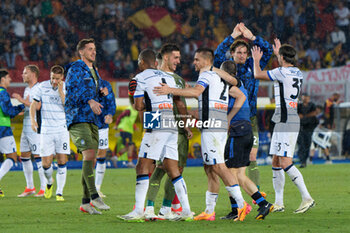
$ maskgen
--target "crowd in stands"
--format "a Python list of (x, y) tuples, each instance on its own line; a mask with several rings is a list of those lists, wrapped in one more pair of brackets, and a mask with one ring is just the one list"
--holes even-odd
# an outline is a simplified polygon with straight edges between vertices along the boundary
[[(229, 35), (236, 24), (241, 21), (256, 34), (261, 36), (271, 42), (277, 36), (284, 42), (292, 44), (298, 51), (298, 66), (302, 69), (306, 70), (344, 65), (349, 58), (347, 54), (350, 50), (349, 21), (350, 14), (349, 7), (350, 1), (310, 0), (224, 0), (220, 1), (208, 0), (136, 0), (132, 1), (122, 0), (101, 0), (97, 1), (85, 0), (1, 0), (0, 18), (2, 27), (0, 29), (0, 66), (12, 69), (16, 69), (16, 61), (41, 61), (44, 67), (49, 67), (51, 63), (64, 65), (78, 58), (75, 49), (77, 42), (83, 37), (93, 37), (97, 43), (97, 66), (101, 69), (108, 70), (115, 79), (126, 78), (135, 74), (137, 67), (137, 58), (140, 51), (147, 47), (152, 47), (157, 50), (165, 42), (175, 42), (182, 46), (182, 66), (178, 69), (181, 75), (190, 80), (195, 77), (193, 73), (192, 61), (194, 52), (198, 47), (206, 46), (215, 49), (224, 37)], [(178, 27), (176, 31), (168, 37), (150, 39), (127, 18), (139, 10), (155, 5), (167, 8)], [(274, 58), (269, 66), (276, 66), (278, 61)]]

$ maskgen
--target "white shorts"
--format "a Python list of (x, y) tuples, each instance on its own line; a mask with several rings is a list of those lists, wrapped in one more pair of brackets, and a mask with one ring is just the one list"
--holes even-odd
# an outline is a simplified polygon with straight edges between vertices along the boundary
[(40, 134), (38, 134), (33, 131), (33, 133), (23, 133), (22, 131), (20, 142), (20, 151), (23, 152), (30, 152), (34, 155), (39, 155), (40, 151)]
[(145, 158), (143, 157), (147, 156), (147, 151), (148, 153), (150, 145), (149, 142), (151, 133), (147, 132), (146, 132), (143, 137), (141, 143), (139, 150), (138, 158), (139, 157)]
[(40, 144), (43, 145), (40, 150), (40, 155), (41, 157), (45, 157), (56, 154), (70, 154), (70, 143), (69, 132), (67, 131), (63, 131), (65, 132), (61, 132), (53, 134), (41, 134), (40, 137), (41, 139)]
[(201, 136), (201, 144), (203, 163), (207, 165), (213, 165), (226, 162), (224, 160), (224, 155), (225, 147), (227, 139), (227, 133), (225, 132), (216, 132), (202, 131)]
[(14, 152), (16, 152), (16, 144), (15, 140), (13, 136), (8, 136), (0, 138), (0, 153), (6, 154), (10, 154)]
[(109, 128), (103, 128), (105, 129), (100, 129), (98, 130), (99, 136), (99, 144), (98, 149), (108, 149), (109, 147)]
[(148, 135), (145, 141), (143, 140), (142, 144), (144, 144), (146, 149), (142, 148), (143, 150), (142, 152), (140, 147), (140, 150), (139, 157), (144, 158), (146, 158), (158, 161), (159, 160), (163, 161), (165, 157), (166, 158), (178, 161), (178, 132), (168, 132), (154, 131)]
[(288, 157), (293, 158), (294, 153), (297, 140), (299, 132), (300, 126), (299, 124), (277, 123), (274, 127), (270, 148), (270, 154), (284, 157)]

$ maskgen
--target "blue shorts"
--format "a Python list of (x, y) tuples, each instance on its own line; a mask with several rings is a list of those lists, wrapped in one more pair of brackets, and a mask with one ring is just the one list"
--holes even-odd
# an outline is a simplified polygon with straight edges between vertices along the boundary
[(122, 137), (122, 143), (125, 145), (132, 145), (133, 143), (132, 138), (132, 134), (127, 132), (122, 132), (124, 131), (120, 132), (120, 136)]

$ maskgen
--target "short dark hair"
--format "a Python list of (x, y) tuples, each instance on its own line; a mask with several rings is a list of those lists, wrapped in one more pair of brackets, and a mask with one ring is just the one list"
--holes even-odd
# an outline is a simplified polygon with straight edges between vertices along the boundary
[(203, 56), (211, 61), (211, 64), (214, 60), (214, 53), (212, 49), (208, 48), (200, 48), (198, 49), (197, 49), (195, 53), (201, 53)]
[(151, 65), (155, 63), (156, 59), (156, 53), (151, 49), (147, 48), (143, 50), (142, 50), (140, 54), (139, 55), (139, 59), (142, 60), (149, 65)]
[(64, 68), (62, 66), (58, 65), (55, 65), (51, 67), (50, 72), (51, 73), (58, 74), (62, 74), (63, 76), (64, 72)]
[(239, 39), (237, 40), (235, 40), (235, 42), (231, 44), (230, 48), (230, 52), (235, 52), (236, 48), (238, 47), (245, 46), (247, 48), (247, 52), (249, 52), (249, 45), (245, 40)]
[(32, 72), (35, 73), (36, 77), (39, 78), (39, 74), (40, 72), (38, 66), (31, 64), (32, 65), (28, 65), (23, 68), (28, 69)]
[(175, 44), (169, 43), (168, 44), (164, 44), (161, 49), (160, 52), (160, 53), (163, 57), (164, 54), (172, 53), (170, 52), (176, 51), (180, 51), (179, 47)]
[(279, 54), (282, 56), (284, 61), (291, 64), (295, 66), (296, 65), (296, 61), (295, 57), (296, 55), (296, 51), (293, 46), (292, 46), (288, 44), (284, 44), (280, 47), (279, 52)]
[(158, 54), (157, 52), (156, 59), (158, 60), (162, 60), (162, 56), (160, 52)]
[(232, 76), (236, 76), (237, 70), (237, 68), (235, 62), (231, 60), (226, 60), (228, 61), (225, 61), (221, 64), (220, 69), (224, 70), (225, 71), (231, 75)]
[(8, 75), (10, 73), (5, 69), (0, 69), (0, 81), (1, 79), (2, 78)]
[(95, 40), (93, 38), (89, 38), (87, 39), (83, 39), (78, 42), (77, 46), (77, 50), (78, 52), (83, 49), (84, 49), (86, 45), (90, 43), (94, 43), (95, 45)]

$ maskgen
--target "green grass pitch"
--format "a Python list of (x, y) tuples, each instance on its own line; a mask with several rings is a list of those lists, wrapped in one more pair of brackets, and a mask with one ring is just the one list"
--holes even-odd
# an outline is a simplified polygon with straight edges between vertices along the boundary
[[(169, 222), (165, 221), (138, 223), (128, 223), (117, 219), (116, 215), (125, 214), (131, 211), (134, 203), (135, 173), (134, 169), (107, 169), (102, 189), (103, 193), (107, 195), (104, 202), (111, 206), (111, 210), (100, 215), (93, 216), (79, 212), (82, 188), (80, 183), (81, 177), (81, 170), (68, 170), (67, 181), (64, 192), (65, 202), (56, 202), (54, 195), (50, 200), (32, 197), (20, 198), (16, 196), (24, 190), (25, 182), (23, 172), (9, 172), (0, 183), (2, 189), (5, 193), (5, 197), (0, 198), (0, 232), (148, 232), (270, 232), (350, 232), (350, 206), (349, 202), (350, 194), (350, 164), (335, 164), (333, 165), (311, 165), (301, 170), (308, 189), (316, 202), (316, 206), (304, 214), (297, 215), (292, 213), (300, 204), (301, 198), (297, 189), (286, 174), (285, 197), (285, 203), (286, 209), (284, 213), (270, 213), (263, 222), (254, 219), (257, 213), (257, 209), (255, 205), (252, 211), (246, 218), (244, 222), (235, 222), (220, 220), (219, 217), (228, 213), (230, 209), (227, 192), (222, 185), (216, 209), (217, 220), (213, 222), (200, 221), (192, 222)], [(183, 175), (186, 181), (192, 210), (197, 214), (205, 210), (205, 193), (207, 186), (205, 174), (202, 167), (187, 167)], [(272, 172), (270, 166), (262, 166), (260, 169), (262, 190), (266, 192), (268, 201), (274, 202), (274, 193), (272, 185)], [(158, 211), (161, 204), (163, 192), (162, 187), (154, 208)], [(37, 189), (39, 184), (37, 172), (34, 172), (35, 182)], [(245, 200), (251, 202), (251, 198), (244, 194)]]

